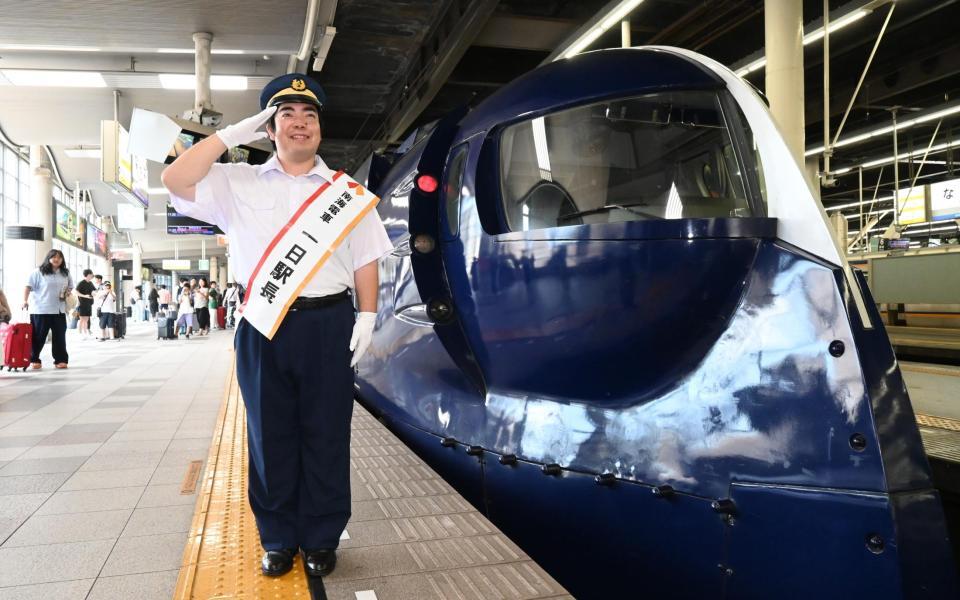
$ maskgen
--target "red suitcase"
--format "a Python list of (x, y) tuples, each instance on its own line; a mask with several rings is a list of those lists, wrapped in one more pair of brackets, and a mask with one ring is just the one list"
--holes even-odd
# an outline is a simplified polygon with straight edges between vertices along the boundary
[(216, 309), (216, 315), (218, 327), (221, 329), (226, 329), (226, 307), (221, 306)]
[(12, 370), (21, 368), (25, 370), (29, 366), (32, 347), (32, 325), (28, 323), (16, 323), (7, 325), (0, 334), (3, 338), (3, 365)]

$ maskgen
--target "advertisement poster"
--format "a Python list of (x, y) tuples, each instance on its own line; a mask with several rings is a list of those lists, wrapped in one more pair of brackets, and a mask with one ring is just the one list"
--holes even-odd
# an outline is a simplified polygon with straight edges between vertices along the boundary
[(106, 257), (107, 253), (107, 236), (105, 232), (94, 226), (88, 223), (86, 229), (86, 248), (88, 252)]
[(78, 244), (78, 238), (83, 239), (79, 234), (79, 222), (76, 213), (65, 205), (55, 202), (54, 227), (54, 237), (74, 245)]

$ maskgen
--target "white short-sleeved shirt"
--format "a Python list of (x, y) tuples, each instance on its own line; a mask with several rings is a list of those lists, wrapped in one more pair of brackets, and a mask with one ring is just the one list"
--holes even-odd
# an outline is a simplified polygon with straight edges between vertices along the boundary
[[(178, 212), (219, 226), (229, 236), (230, 256), (237, 282), (246, 285), (261, 256), (275, 235), (313, 192), (325, 181), (331, 182), (334, 174), (318, 156), (314, 168), (306, 174), (294, 177), (286, 173), (275, 155), (262, 165), (254, 166), (246, 164), (214, 164), (207, 175), (196, 185), (195, 202), (171, 195), (172, 204)], [(303, 289), (299, 295), (316, 297), (338, 293), (354, 286), (354, 271), (391, 251), (393, 247), (376, 210), (371, 210), (357, 225), (351, 233)]]

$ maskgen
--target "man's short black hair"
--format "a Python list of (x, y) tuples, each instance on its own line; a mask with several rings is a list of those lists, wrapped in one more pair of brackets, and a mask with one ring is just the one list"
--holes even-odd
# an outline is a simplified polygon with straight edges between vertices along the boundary
[(90, 275), (94, 273), (93, 272), (91, 269), (85, 269), (83, 272), (83, 276), (85, 277)]
[(103, 276), (99, 274), (95, 274), (97, 275), (94, 275), (95, 279), (100, 279), (101, 281), (103, 280)]

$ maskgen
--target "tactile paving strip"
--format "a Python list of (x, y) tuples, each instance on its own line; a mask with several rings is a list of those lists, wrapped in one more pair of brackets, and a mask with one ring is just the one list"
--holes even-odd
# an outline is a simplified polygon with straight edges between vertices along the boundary
[[(351, 482), (353, 493), (353, 515), (341, 542), (337, 570), (323, 581), (327, 600), (370, 598), (381, 600), (461, 599), (465, 600), (559, 598), (571, 598), (568, 593), (364, 409), (355, 404), (351, 435)], [(231, 373), (205, 472), (174, 598), (178, 600), (199, 599), (252, 598), (290, 599), (311, 598), (311, 590), (298, 557), (292, 572), (279, 578), (267, 578), (260, 573), (261, 550), (255, 523), (246, 498), (247, 457), (244, 410), (235, 375)]]
[(941, 429), (960, 432), (960, 420), (945, 417), (941, 417), (919, 413), (916, 413), (916, 420), (919, 425)]
[(310, 599), (310, 593), (300, 561), (296, 561), (294, 570), (281, 578), (264, 577), (260, 571), (261, 549), (254, 519), (246, 499), (247, 456), (244, 412), (235, 375), (231, 373), (214, 436), (190, 534), (183, 556), (181, 569), (174, 596), (175, 600), (237, 598)]

